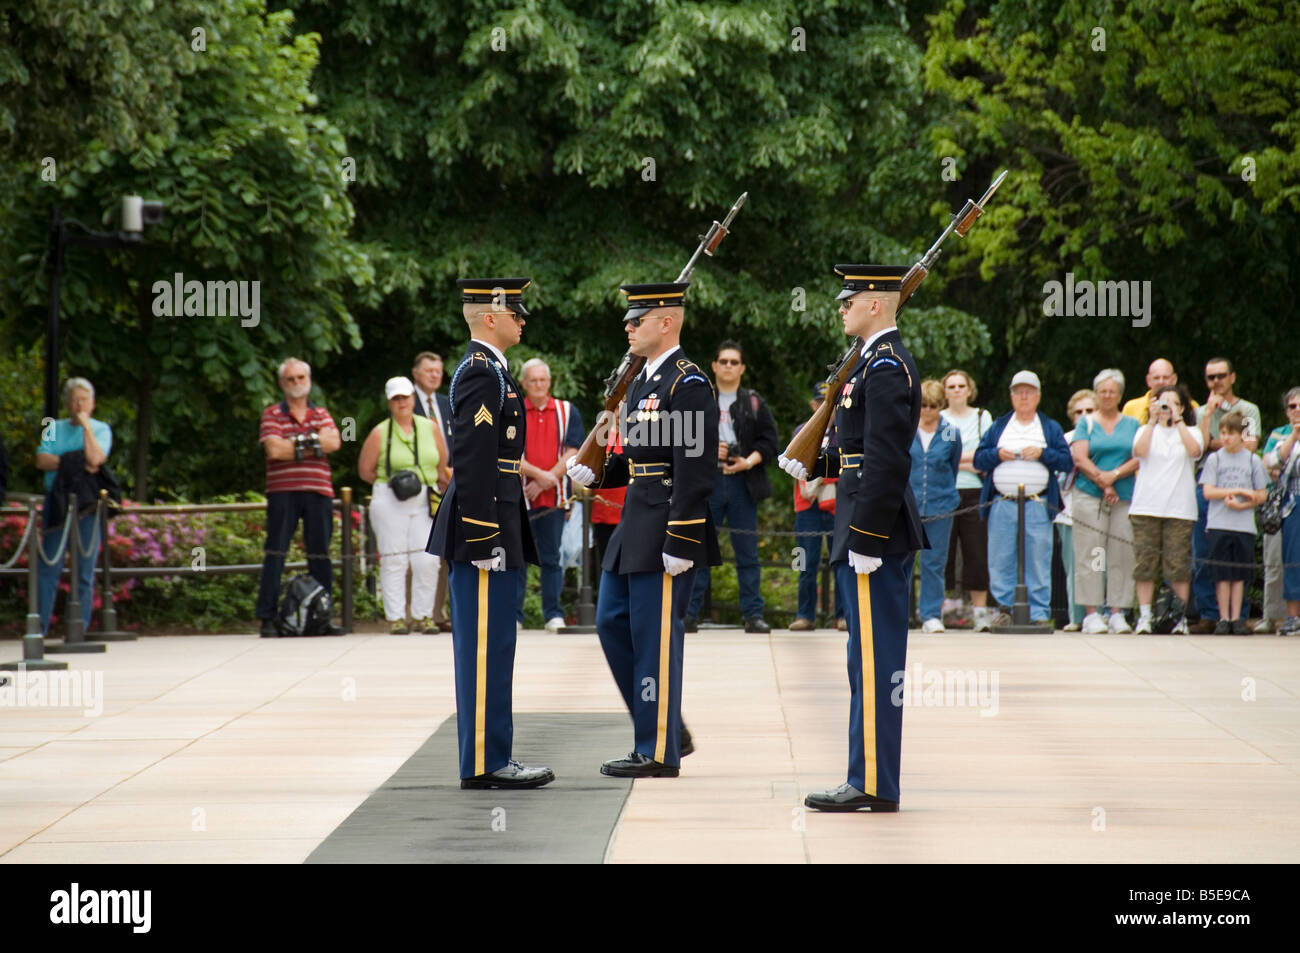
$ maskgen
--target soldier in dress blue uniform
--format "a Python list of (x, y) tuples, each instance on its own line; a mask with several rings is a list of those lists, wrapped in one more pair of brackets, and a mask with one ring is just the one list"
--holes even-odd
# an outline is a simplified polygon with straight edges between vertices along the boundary
[(522, 390), (511, 375), (503, 352), (519, 342), (527, 313), (521, 298), (530, 278), (459, 279), (464, 315), (471, 337), (468, 350), (452, 376), (449, 394), (452, 408), (454, 475), (436, 514), (427, 550), (448, 562), (462, 788), (533, 788), (555, 779), (550, 768), (523, 765), (512, 759), (512, 684), (516, 637), (515, 598), (520, 575), (538, 559), (528, 522), (519, 473), (525, 445), (525, 419)]
[(604, 488), (628, 486), (623, 511), (604, 556), (597, 606), (597, 629), (610, 669), (633, 718), (635, 745), (628, 757), (604, 762), (600, 773), (620, 777), (677, 777), (681, 758), (693, 749), (681, 723), (684, 618), (698, 567), (722, 562), (707, 502), (715, 480), (718, 415), (712, 384), (679, 346), (687, 282), (623, 285), (629, 306), (623, 319), (631, 352), (647, 361), (626, 392), (621, 424), (626, 431), (623, 454), (607, 455), (601, 480), (595, 481), (591, 469), (570, 459), (569, 474), (576, 483)]
[[(809, 794), (804, 805), (821, 811), (898, 811), (902, 716), (901, 702), (894, 705), (895, 674), (905, 671), (908, 612), (907, 568), (917, 549), (929, 547), (909, 484), (911, 443), (917, 428), (921, 406), (920, 377), (895, 323), (904, 268), (864, 264), (835, 266), (845, 285), (838, 297), (845, 332), (863, 340), (859, 359), (839, 397), (834, 426), (839, 450), (819, 457), (811, 477), (839, 477), (831, 562), (844, 595), (848, 630), (848, 670), (851, 693), (847, 782), (834, 790)], [(801, 464), (781, 456), (781, 467), (800, 480), (809, 476)]]

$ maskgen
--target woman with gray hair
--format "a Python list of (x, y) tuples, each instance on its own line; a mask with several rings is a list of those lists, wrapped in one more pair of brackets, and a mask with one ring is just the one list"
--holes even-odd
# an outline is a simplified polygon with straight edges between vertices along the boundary
[(1272, 430), (1262, 450), (1263, 463), (1273, 482), (1285, 478), (1282, 507), (1283, 522), (1279, 532), (1263, 536), (1265, 570), (1265, 603), (1264, 622), (1254, 630), (1261, 633), (1276, 620), (1280, 621), (1278, 635), (1300, 635), (1300, 458), (1292, 459), (1297, 453), (1296, 446), (1300, 441), (1300, 387), (1291, 387), (1284, 396), (1283, 405), (1288, 423)]
[[(52, 505), (52, 494), (59, 468), (79, 465), (73, 460), (64, 461), (66, 456), (80, 453), (85, 473), (97, 474), (112, 448), (112, 431), (108, 424), (94, 418), (95, 390), (90, 381), (81, 377), (72, 377), (66, 383), (62, 392), (69, 417), (53, 422), (43, 429), (36, 456), (37, 468), (43, 471), (46, 494), (44, 512), (48, 518)], [(43, 528), (42, 552), (44, 557), (38, 563), (38, 600), (41, 630), (43, 636), (48, 630), (66, 552), (66, 541), (75, 541), (70, 530), (65, 538), (61, 524)], [(99, 549), (86, 556), (87, 551), (97, 539), (96, 516), (93, 512), (75, 520), (80, 538), (79, 561), (79, 594), (82, 616), (83, 630), (89, 626), (93, 609), (93, 578)], [(75, 502), (67, 508), (69, 520), (75, 508)]]
[[(1070, 444), (1077, 474), (1071, 501), (1075, 573), (1075, 599), (1087, 608), (1082, 628), (1083, 634), (1126, 633), (1133, 631), (1123, 613), (1132, 606), (1134, 597), (1134, 553), (1128, 512), (1139, 462), (1131, 454), (1139, 424), (1136, 419), (1121, 414), (1119, 406), (1124, 386), (1124, 375), (1116, 368), (1107, 368), (1098, 373), (1092, 382), (1098, 410), (1089, 417), (1080, 417)], [(1098, 611), (1104, 606), (1109, 608), (1109, 621)]]

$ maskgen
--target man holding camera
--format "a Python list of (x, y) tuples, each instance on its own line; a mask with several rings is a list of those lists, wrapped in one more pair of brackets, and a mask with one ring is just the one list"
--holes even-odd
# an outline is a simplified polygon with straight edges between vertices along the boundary
[[(773, 493), (764, 464), (778, 455), (778, 438), (775, 420), (766, 402), (755, 392), (740, 386), (745, 367), (740, 343), (728, 339), (719, 344), (712, 367), (716, 384), (718, 415), (717, 473), (709, 504), (715, 527), (725, 523), (731, 530), (731, 541), (736, 561), (740, 604), (746, 633), (770, 633), (770, 626), (763, 618), (764, 602), (761, 592), (756, 528), (758, 504)], [(702, 567), (696, 578), (685, 621), (687, 632), (694, 632), (704, 597), (710, 587), (709, 567)]]
[[(285, 398), (262, 413), (259, 436), (267, 459), (267, 500), (265, 553), (256, 608), (263, 638), (278, 635), (275, 625), (284, 557), (301, 518), (303, 537), (310, 575), (332, 596), (332, 569), (329, 556), (333, 491), (330, 466), (326, 455), (341, 448), (341, 436), (328, 411), (307, 399), (312, 386), (310, 366), (300, 360), (291, 357), (278, 366), (278, 381)], [(327, 634), (344, 634), (341, 628), (331, 625)]]

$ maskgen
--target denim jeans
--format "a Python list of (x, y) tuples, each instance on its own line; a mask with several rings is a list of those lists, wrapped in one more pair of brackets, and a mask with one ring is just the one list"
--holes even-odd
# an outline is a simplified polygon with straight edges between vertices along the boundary
[[(1048, 621), (1050, 617), (1052, 530), (1045, 503), (1040, 500), (1027, 500), (1025, 504), (1026, 523), (1025, 577), (1031, 621)], [(1015, 501), (997, 498), (990, 508), (988, 522), (988, 546), (991, 595), (999, 606), (1011, 607), (1017, 583), (1018, 505)]]
[[(942, 604), (945, 593), (945, 574), (953, 517), (930, 520), (925, 528), (928, 537), (932, 548), (919, 551), (921, 578), (918, 614), (922, 621), (933, 618), (942, 619)], [(907, 583), (910, 602), (911, 581), (916, 560), (907, 561)]]
[(280, 585), (285, 556), (272, 554), (287, 552), (301, 518), (303, 526), (303, 547), (307, 555), (308, 573), (332, 596), (332, 566), (328, 555), (332, 530), (332, 498), (310, 491), (281, 491), (267, 494), (265, 553), (255, 612), (257, 619), (273, 619), (277, 615), (280, 599)]
[[(794, 527), (797, 533), (809, 534), (796, 536), (796, 546), (802, 550), (805, 568), (800, 572), (798, 587), (797, 618), (815, 622), (817, 615), (817, 591), (823, 541), (830, 550), (830, 536), (824, 537), (819, 534), (833, 532), (834, 513), (813, 506), (795, 514)], [(839, 585), (834, 583), (834, 619), (844, 618), (843, 597)]]
[(1053, 523), (1060, 539), (1062, 559), (1066, 582), (1067, 598), (1067, 604), (1069, 608), (1069, 621), (1074, 624), (1081, 624), (1085, 616), (1085, 608), (1074, 601), (1074, 569), (1073, 528), (1071, 524)]
[[(62, 537), (63, 525), (43, 531), (41, 546), (46, 560), (54, 561), (52, 567), (40, 559), (38, 566), (38, 606), (42, 636), (47, 634), (68, 547), (77, 543), (69, 529), (67, 544), (58, 552), (58, 545)], [(89, 558), (83, 552), (97, 538), (96, 515), (92, 514), (78, 518), (76, 531), (81, 535), (81, 549), (78, 553), (79, 595), (84, 632), (89, 628), (93, 611), (94, 574), (99, 552), (98, 546)], [(45, 512), (49, 512), (48, 497)]]
[[(565, 523), (566, 511), (558, 508), (545, 508), (529, 513), (530, 526), (539, 557), (542, 612), (544, 622), (556, 617), (563, 618), (564, 612), (560, 599), (563, 580), (563, 570), (560, 565), (561, 540)], [(523, 610), (528, 574), (526, 570), (520, 573), (516, 601), (516, 615), (519, 622), (523, 622)]]
[[(757, 504), (751, 499), (742, 474), (726, 475), (719, 471), (715, 480), (715, 487), (709, 499), (709, 505), (714, 525), (720, 527), (725, 523), (730, 529), (745, 531), (729, 534), (736, 561), (740, 605), (743, 618), (747, 619), (762, 615), (765, 606), (760, 587), (760, 571), (758, 563), (757, 529)], [(701, 566), (696, 574), (694, 588), (687, 610), (687, 617), (697, 618), (706, 593), (710, 587), (710, 567)]]

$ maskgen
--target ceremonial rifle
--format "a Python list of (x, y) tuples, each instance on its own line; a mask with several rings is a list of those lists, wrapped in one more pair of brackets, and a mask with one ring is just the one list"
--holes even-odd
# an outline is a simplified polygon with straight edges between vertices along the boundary
[[(630, 384), (645, 364), (645, 358), (634, 354), (629, 350), (605, 382), (604, 412), (598, 417), (598, 423), (587, 436), (576, 456), (576, 462), (591, 468), (598, 483), (602, 477), (606, 455), (608, 431), (617, 425), (617, 412)], [(689, 280), (701, 253), (711, 257), (729, 232), (732, 221), (747, 199), (746, 191), (739, 197), (722, 222), (713, 222), (676, 280), (679, 284)]]
[[(828, 366), (827, 391), (825, 400), (812, 417), (791, 440), (784, 453), (786, 458), (800, 461), (810, 474), (821, 451), (822, 440), (832, 419), (840, 392), (857, 363), (863, 343), (862, 338), (856, 338), (838, 361)], [(978, 202), (968, 199), (962, 209), (954, 215), (939, 237), (920, 259), (913, 264), (901, 280), (899, 311), (928, 274), (940, 252), (942, 244), (951, 233), (964, 237), (1007, 174), (1005, 169), (993, 182)]]

